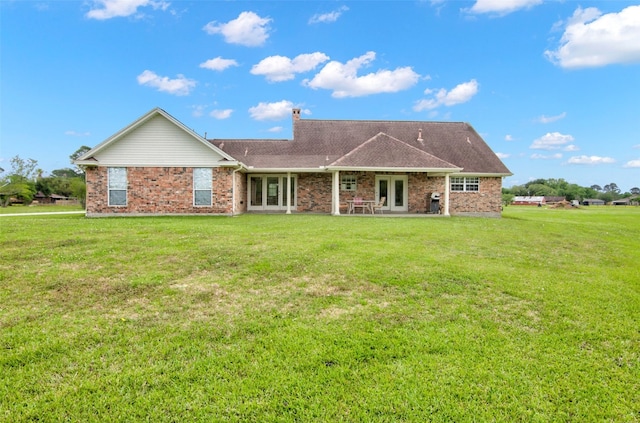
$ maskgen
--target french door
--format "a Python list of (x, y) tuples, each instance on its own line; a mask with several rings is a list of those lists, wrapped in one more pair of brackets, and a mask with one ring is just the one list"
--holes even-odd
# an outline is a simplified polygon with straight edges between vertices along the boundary
[(375, 180), (375, 191), (376, 201), (380, 201), (382, 197), (386, 198), (385, 203), (382, 209), (394, 212), (408, 212), (408, 179), (406, 175), (376, 175)]
[[(249, 196), (248, 203), (248, 210), (287, 210), (287, 175), (250, 175), (248, 191)], [(293, 175), (290, 177), (291, 185), (289, 192), (291, 209), (295, 209), (296, 199), (296, 179)]]

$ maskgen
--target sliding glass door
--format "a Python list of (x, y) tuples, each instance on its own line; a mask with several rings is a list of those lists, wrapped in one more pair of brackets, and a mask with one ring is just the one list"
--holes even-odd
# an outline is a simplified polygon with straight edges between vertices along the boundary
[[(248, 188), (249, 198), (248, 210), (287, 210), (287, 175), (250, 175)], [(296, 179), (294, 175), (290, 175), (291, 185), (289, 192), (291, 209), (295, 211), (296, 199)]]

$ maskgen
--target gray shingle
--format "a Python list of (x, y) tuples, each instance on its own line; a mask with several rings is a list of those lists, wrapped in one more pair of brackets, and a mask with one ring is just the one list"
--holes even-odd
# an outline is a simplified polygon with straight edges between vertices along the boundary
[(460, 122), (390, 121), (325, 120), (301, 119), (294, 121), (293, 140), (211, 140), (211, 142), (239, 161), (256, 168), (312, 168), (330, 165), (341, 167), (383, 167), (438, 168), (444, 169), (463, 168), (463, 173), (497, 174), (508, 175), (512, 174), (485, 142), (469, 124)]

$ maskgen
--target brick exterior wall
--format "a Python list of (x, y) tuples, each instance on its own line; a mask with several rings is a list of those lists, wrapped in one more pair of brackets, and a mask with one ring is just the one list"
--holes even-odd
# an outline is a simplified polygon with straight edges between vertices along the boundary
[[(489, 178), (480, 178), (479, 192), (450, 192), (450, 201), (449, 212), (453, 215), (501, 216), (501, 195), (502, 181), (499, 176)], [(298, 212), (331, 213), (331, 197), (332, 179), (330, 174), (320, 173), (316, 174), (298, 174)], [(443, 207), (445, 182), (445, 176), (429, 176), (423, 173), (408, 173), (408, 214), (426, 213), (430, 207), (430, 197), (433, 192), (441, 193), (441, 211)], [(403, 175), (399, 173), (349, 172), (340, 172), (340, 176), (349, 175), (355, 175), (357, 179), (357, 191), (340, 191), (340, 204), (346, 204), (346, 200), (356, 197), (371, 199), (375, 198), (375, 175)]]
[[(232, 214), (234, 210), (232, 206), (235, 188), (235, 214), (247, 212), (247, 175), (236, 171), (234, 185), (232, 168), (214, 168), (212, 180), (213, 197), (211, 206), (193, 206), (193, 168), (183, 167), (135, 167), (127, 169), (128, 189), (126, 206), (108, 206), (107, 167), (91, 167), (86, 169), (87, 195), (87, 216), (127, 214)], [(500, 177), (490, 178), (480, 178), (479, 192), (450, 192), (450, 215), (501, 216), (501, 198), (502, 181)], [(328, 173), (303, 173), (297, 175), (297, 212), (331, 213), (332, 174)], [(426, 213), (429, 209), (431, 192), (441, 193), (441, 210), (443, 209), (445, 177), (441, 176), (431, 177), (423, 173), (408, 173), (408, 214)], [(346, 206), (346, 200), (358, 197), (369, 199), (375, 198), (375, 176), (385, 174), (398, 175), (402, 174), (365, 172), (340, 172), (340, 176), (355, 175), (357, 179), (357, 191), (340, 191), (340, 203)]]
[(479, 178), (479, 192), (450, 192), (450, 213), (457, 215), (480, 216), (497, 217), (501, 216), (502, 206), (502, 179), (499, 177), (488, 177), (484, 178)]
[[(212, 177), (212, 206), (193, 206), (193, 168), (185, 167), (133, 167), (127, 168), (127, 177), (128, 185), (126, 206), (108, 206), (108, 186), (107, 175), (108, 171), (106, 167), (91, 167), (86, 169), (87, 198), (87, 216), (126, 214), (231, 214), (233, 193), (232, 186), (232, 168), (213, 168)], [(243, 179), (245, 175), (239, 174), (236, 178)]]
[(332, 175), (328, 173), (303, 173), (298, 175), (297, 206), (297, 212), (331, 213), (331, 202), (332, 180)]

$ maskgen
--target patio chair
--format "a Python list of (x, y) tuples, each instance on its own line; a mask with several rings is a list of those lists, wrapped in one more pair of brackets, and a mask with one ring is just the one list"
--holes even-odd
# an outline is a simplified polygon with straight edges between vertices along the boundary
[(356, 209), (360, 208), (361, 209), (363, 214), (364, 214), (365, 210), (369, 208), (367, 203), (364, 203), (362, 198), (360, 197), (354, 197), (352, 207), (355, 214)]
[(371, 206), (372, 208), (372, 213), (376, 214), (375, 213), (378, 209), (382, 215), (383, 212), (383, 208), (386, 200), (386, 197), (380, 197), (379, 201)]

